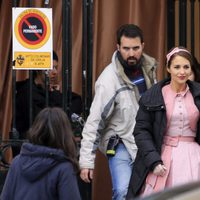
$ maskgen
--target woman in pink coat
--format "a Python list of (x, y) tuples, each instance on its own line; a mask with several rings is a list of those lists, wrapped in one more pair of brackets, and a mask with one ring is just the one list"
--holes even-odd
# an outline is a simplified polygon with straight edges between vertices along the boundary
[(171, 77), (162, 81), (155, 85), (143, 94), (139, 103), (140, 104), (136, 119), (136, 123), (134, 131), (134, 135), (138, 150), (132, 173), (127, 199), (131, 199), (135, 196), (140, 195), (147, 195), (168, 188), (196, 181), (200, 181), (200, 122), (199, 118), (200, 108), (200, 84), (195, 82), (189, 81), (188, 78), (191, 74), (193, 65), (193, 60), (189, 51), (182, 47), (175, 47), (167, 55), (167, 70)]

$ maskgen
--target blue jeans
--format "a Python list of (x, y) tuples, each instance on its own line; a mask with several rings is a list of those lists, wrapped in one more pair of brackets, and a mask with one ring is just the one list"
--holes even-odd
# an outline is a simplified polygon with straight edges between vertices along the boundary
[(123, 143), (119, 143), (117, 147), (115, 156), (111, 157), (111, 156), (108, 157), (109, 165), (112, 181), (112, 200), (124, 200), (126, 196), (128, 189), (129, 182), (131, 175), (133, 164), (133, 162), (130, 155), (126, 149), (126, 148)]

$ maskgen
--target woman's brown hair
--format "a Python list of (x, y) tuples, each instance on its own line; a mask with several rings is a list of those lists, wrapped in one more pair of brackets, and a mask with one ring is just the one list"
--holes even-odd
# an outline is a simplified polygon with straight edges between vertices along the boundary
[(64, 152), (66, 156), (72, 163), (76, 172), (78, 169), (77, 152), (75, 142), (72, 131), (70, 122), (69, 121), (67, 115), (61, 108), (53, 107), (54, 108), (47, 107), (42, 110), (36, 117), (32, 126), (29, 130), (29, 134), (28, 132), (30, 142), (37, 145), (41, 145), (53, 148), (62, 149)]

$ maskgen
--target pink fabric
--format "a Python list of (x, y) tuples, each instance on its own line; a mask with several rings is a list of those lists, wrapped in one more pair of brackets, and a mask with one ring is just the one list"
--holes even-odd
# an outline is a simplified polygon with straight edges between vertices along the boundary
[[(199, 112), (197, 108), (194, 103), (194, 100), (189, 90), (189, 89), (188, 85), (186, 89), (184, 92), (180, 93), (181, 97), (184, 97), (183, 100), (187, 113), (189, 121), (190, 127), (193, 131), (196, 131), (196, 126), (199, 116)], [(167, 86), (163, 87), (162, 92), (166, 107), (167, 111), (167, 127), (169, 127), (169, 122), (170, 124), (172, 113), (173, 115), (175, 101), (178, 94), (173, 91), (172, 90), (170, 85), (165, 85)]]
[(168, 63), (172, 55), (174, 55), (176, 53), (183, 51), (188, 53), (189, 55), (190, 53), (188, 50), (177, 47), (175, 48), (170, 52), (166, 55), (167, 60), (167, 64)]
[(150, 186), (150, 188), (146, 187), (146, 191), (144, 191), (145, 194), (153, 191), (154, 192), (156, 192), (162, 190), (166, 187), (167, 179), (168, 178), (171, 161), (172, 151), (172, 147), (177, 147), (179, 142), (179, 141), (186, 142), (194, 142), (194, 137), (175, 137), (165, 136), (164, 138), (164, 142), (162, 155), (162, 159), (163, 163), (167, 169), (165, 176), (161, 177), (162, 176), (157, 176), (152, 173), (149, 173), (148, 178), (147, 176), (146, 184)]
[(167, 169), (167, 171), (164, 177), (156, 176), (151, 172), (147, 177), (146, 182), (142, 196), (146, 196), (147, 195), (164, 189), (168, 187), (171, 187), (187, 183), (194, 181), (200, 180), (200, 146), (196, 143), (194, 139), (196, 135), (196, 124), (199, 118), (199, 112), (195, 105), (191, 94), (188, 88), (185, 91), (178, 94), (172, 91), (170, 85), (166, 85), (162, 90), (167, 112), (168, 128), (165, 135), (163, 144), (161, 157), (164, 164)]

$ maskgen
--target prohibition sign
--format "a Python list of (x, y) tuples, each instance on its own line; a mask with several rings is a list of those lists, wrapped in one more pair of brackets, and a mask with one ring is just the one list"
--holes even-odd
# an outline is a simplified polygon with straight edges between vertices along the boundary
[(49, 38), (50, 34), (50, 24), (48, 18), (40, 11), (36, 9), (30, 9), (25, 11), (20, 15), (16, 21), (15, 26), (15, 32), (17, 40), (21, 43), (21, 45), (27, 48), (32, 49), (37, 49), (41, 47), (46, 43)]

